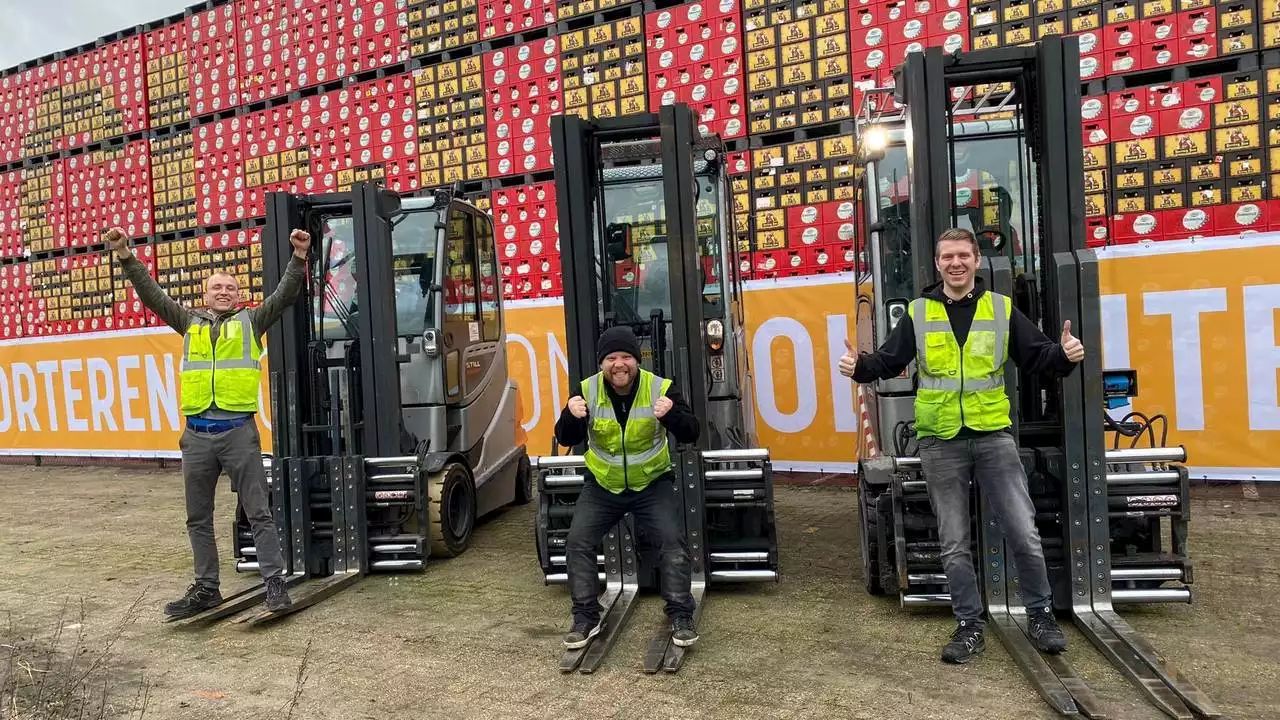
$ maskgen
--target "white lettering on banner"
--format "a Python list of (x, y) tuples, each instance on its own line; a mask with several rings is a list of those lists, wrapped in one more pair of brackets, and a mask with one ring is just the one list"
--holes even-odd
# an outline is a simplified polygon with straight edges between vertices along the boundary
[(1176, 427), (1180, 430), (1204, 430), (1203, 380), (1200, 317), (1201, 313), (1224, 312), (1227, 308), (1227, 296), (1225, 287), (1144, 293), (1144, 312), (1148, 315), (1170, 315), (1176, 418)]
[(524, 335), (513, 333), (507, 333), (506, 338), (507, 342), (521, 345), (527, 352), (530, 370), (530, 391), (533, 406), (529, 415), (529, 420), (521, 424), (526, 433), (531, 431), (540, 423), (542, 413), (541, 400), (539, 364), (536, 352), (531, 342)]
[(64, 409), (67, 419), (68, 430), (74, 432), (84, 432), (88, 430), (88, 422), (77, 417), (75, 404), (83, 397), (81, 392), (73, 386), (74, 373), (82, 371), (82, 362), (78, 359), (66, 359), (61, 362), (61, 371)]
[[(35, 362), (34, 372), (30, 363), (16, 362), (0, 367), (0, 432), (9, 431), (15, 424), (19, 432), (40, 432), (44, 430), (37, 416), (37, 406), (47, 409), (47, 431), (91, 432), (112, 431), (150, 432), (181, 429), (174, 355), (166, 353), (161, 355), (127, 355), (117, 357), (114, 365), (102, 357), (71, 358)], [(140, 382), (145, 382), (146, 414), (140, 417), (134, 402), (144, 399)], [(129, 373), (140, 370), (141, 377)], [(117, 409), (123, 422), (117, 420)]]
[(860, 426), (858, 420), (859, 416), (854, 407), (853, 396), (853, 381), (841, 374), (839, 368), (839, 361), (846, 351), (845, 342), (848, 338), (848, 324), (846, 314), (827, 315), (827, 321), (829, 372), (831, 383), (834, 412), (834, 427), (837, 432), (856, 432)]
[(104, 428), (114, 432), (118, 429), (112, 409), (114, 404), (115, 388), (112, 382), (111, 367), (104, 358), (88, 358), (87, 363), (92, 426), (95, 432), (100, 431)]
[[(811, 370), (813, 366), (813, 352), (811, 340), (804, 326), (792, 318), (774, 317), (767, 320), (757, 328), (752, 345), (752, 356), (758, 370), (756, 377), (756, 398), (761, 418), (775, 430), (788, 433), (799, 433), (812, 424), (817, 412), (816, 376)], [(782, 413), (777, 406), (771, 349), (774, 341), (780, 338), (787, 339), (792, 343), (794, 350), (795, 375), (797, 388), (797, 407), (793, 413)]]
[(132, 416), (132, 402), (140, 397), (140, 393), (129, 379), (127, 370), (140, 368), (140, 360), (138, 355), (122, 355), (117, 358), (117, 370), (124, 430), (132, 432), (146, 432), (145, 422)]
[[(558, 376), (555, 372), (553, 363), (558, 363), (563, 374), (567, 379), (568, 370), (567, 356), (554, 332), (547, 332), (549, 363), (551, 367), (549, 380), (552, 394), (552, 412), (558, 414), (567, 402), (567, 397), (562, 401), (559, 388)], [(568, 388), (570, 397), (577, 394), (574, 388)]]
[[(35, 376), (30, 366), (26, 363), (14, 363), (11, 367), (14, 379), (14, 404), (18, 419), (18, 425), (19, 431), (40, 431), (40, 427), (35, 414), (36, 395)], [(26, 380), (26, 389), (22, 391), (19, 379)]]
[(174, 361), (173, 355), (165, 353), (164, 357), (165, 377), (161, 380), (155, 356), (147, 355), (145, 361), (145, 372), (152, 429), (158, 430), (160, 426), (160, 411), (164, 409), (171, 432), (179, 430), (178, 413), (178, 400), (175, 384)]
[(1245, 345), (1246, 355), (1249, 423), (1251, 430), (1280, 430), (1280, 408), (1278, 404), (1277, 371), (1280, 367), (1280, 349), (1275, 342), (1275, 310), (1280, 307), (1280, 285), (1252, 285), (1243, 287)]
[[(1127, 294), (1112, 294), (1100, 296), (1102, 355), (1104, 369), (1132, 368), (1131, 364), (1128, 319)], [(1128, 403), (1108, 411), (1117, 420), (1132, 411), (1132, 403)]]
[(58, 414), (55, 403), (55, 394), (53, 382), (53, 375), (58, 369), (58, 361), (37, 361), (35, 370), (43, 377), (46, 394), (46, 400), (50, 426), (51, 431), (59, 431)]

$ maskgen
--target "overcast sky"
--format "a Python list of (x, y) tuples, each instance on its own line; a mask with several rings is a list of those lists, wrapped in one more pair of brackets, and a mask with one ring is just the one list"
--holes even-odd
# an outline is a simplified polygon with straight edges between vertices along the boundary
[(199, 0), (0, 0), (0, 28), (4, 28), (4, 41), (0, 43), (0, 70), (7, 69), (31, 59), (84, 44), (104, 35), (169, 16), (195, 4)]

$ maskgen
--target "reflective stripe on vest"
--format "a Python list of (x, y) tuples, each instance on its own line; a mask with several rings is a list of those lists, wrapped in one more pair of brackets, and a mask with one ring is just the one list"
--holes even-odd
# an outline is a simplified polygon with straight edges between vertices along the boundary
[(180, 374), (181, 378), (181, 410), (184, 415), (196, 415), (214, 405), (221, 409), (234, 412), (257, 412), (262, 349), (254, 332), (249, 311), (245, 308), (222, 322), (216, 344), (211, 337), (213, 321), (201, 315), (194, 315), (184, 337)]
[(918, 436), (934, 435), (946, 438), (954, 437), (962, 427), (985, 431), (1002, 429), (1010, 425), (1008, 396), (1005, 392), (1004, 365), (1008, 358), (1009, 324), (1012, 308), (1010, 299), (998, 293), (987, 292), (978, 300), (969, 333), (962, 349), (956, 341), (944, 302), (923, 298), (915, 299), (908, 308), (915, 333), (917, 370), (916, 429)]
[(640, 368), (637, 378), (636, 402), (629, 411), (625, 428), (620, 424), (611, 399), (603, 386), (603, 374), (599, 373), (582, 382), (582, 392), (589, 411), (586, 464), (599, 485), (617, 494), (625, 489), (640, 490), (671, 467), (666, 430), (656, 418), (653, 407), (672, 382)]

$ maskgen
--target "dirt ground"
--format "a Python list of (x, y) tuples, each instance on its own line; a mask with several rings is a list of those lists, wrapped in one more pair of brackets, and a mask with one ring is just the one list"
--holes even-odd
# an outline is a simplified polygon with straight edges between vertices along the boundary
[[(940, 664), (937, 655), (952, 625), (945, 611), (903, 611), (893, 599), (869, 597), (862, 588), (854, 497), (847, 488), (777, 487), (783, 582), (712, 592), (699, 628), (702, 638), (678, 674), (644, 675), (640, 656), (662, 609), (657, 597), (642, 597), (623, 636), (596, 675), (561, 675), (555, 666), (569, 619), (567, 590), (543, 586), (533, 547), (534, 505), (508, 510), (479, 528), (472, 548), (461, 558), (432, 562), (424, 574), (370, 577), (347, 591), (270, 628), (253, 631), (229, 627), (180, 632), (160, 622), (162, 605), (184, 591), (191, 571), (179, 477), (169, 469), (0, 467), (0, 669), (10, 686), (62, 673), (98, 687), (106, 682), (113, 709), (129, 708), (140, 683), (149, 685), (146, 718), (500, 718), (982, 718), (987, 720), (1053, 717), (993, 637), (981, 659), (963, 668)], [(1194, 603), (1123, 610), (1123, 615), (1232, 718), (1280, 718), (1280, 512), (1279, 487), (1248, 497), (1238, 486), (1201, 491), (1193, 507)], [(1073, 628), (1068, 655), (1116, 718), (1162, 718)], [(231, 571), (229, 527), (234, 498), (222, 483), (217, 531), (224, 560), (224, 595), (250, 580)], [(66, 608), (60, 645), (49, 638)], [(87, 649), (76, 665), (76, 641)]]

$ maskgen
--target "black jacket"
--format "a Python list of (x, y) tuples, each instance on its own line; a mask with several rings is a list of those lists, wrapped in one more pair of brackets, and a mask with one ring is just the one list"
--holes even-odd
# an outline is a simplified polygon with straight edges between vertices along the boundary
[[(674, 381), (665, 394), (673, 403), (672, 408), (658, 421), (681, 443), (692, 443), (698, 439), (700, 432), (700, 424), (692, 409), (677, 390)], [(590, 415), (585, 418), (576, 418), (570, 412), (566, 403), (553, 431), (557, 440), (561, 446), (572, 447), (584, 442), (587, 437)], [(601, 383), (611, 400), (620, 425), (624, 430), (634, 398), (634, 394), (639, 382), (633, 383), (630, 393), (624, 396), (619, 395), (607, 381)]]
[[(1011, 312), (1009, 344), (1009, 357), (1022, 372), (1055, 378), (1066, 377), (1074, 371), (1076, 365), (1067, 358), (1061, 344), (1049, 338), (1014, 306)], [(877, 352), (860, 354), (854, 370), (853, 379), (860, 384), (898, 377), (916, 356), (915, 333), (910, 315), (905, 313)], [(921, 296), (944, 302), (957, 343), (963, 346), (972, 323), (978, 299), (986, 292), (981, 277), (976, 277), (974, 290), (961, 300), (953, 300), (946, 296), (941, 282), (927, 287)]]

